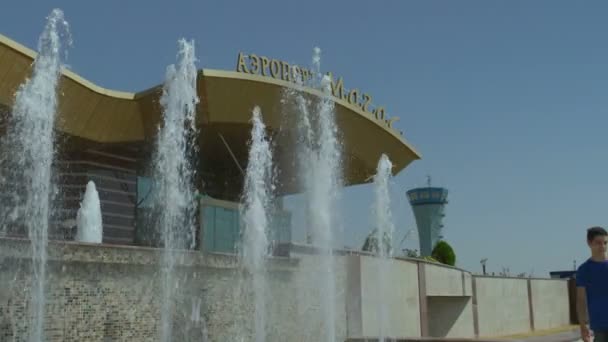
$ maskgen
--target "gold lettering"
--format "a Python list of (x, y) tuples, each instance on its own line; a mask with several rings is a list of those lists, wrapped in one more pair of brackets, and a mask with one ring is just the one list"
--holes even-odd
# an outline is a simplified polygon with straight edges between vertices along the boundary
[(398, 117), (393, 117), (388, 120), (386, 120), (386, 122), (389, 128), (393, 128), (392, 127), (393, 122), (399, 121), (401, 119)]
[(269, 59), (267, 57), (263, 56), (261, 57), (262, 63), (262, 74), (263, 76), (267, 76), (267, 75), (266, 71), (269, 66)]
[(299, 83), (303, 83), (301, 74), (302, 72), (299, 66), (294, 66), (291, 68), (292, 74), (292, 78), (294, 82)]
[(286, 81), (291, 81), (290, 68), (290, 67), (288, 63), (283, 61), (281, 64), (282, 64), (282, 79)]
[(260, 70), (260, 60), (258, 56), (254, 54), (251, 54), (250, 56), (251, 66), (250, 73), (253, 74), (259, 74)]
[(279, 74), (280, 70), (280, 63), (278, 60), (274, 59), (272, 59), (270, 65), (270, 71), (271, 75), (273, 78), (277, 78)]
[(368, 112), (368, 107), (372, 100), (372, 97), (369, 95), (364, 93), (363, 95), (362, 95), (365, 100), (364, 101), (362, 105), (362, 109), (364, 112)]
[(358, 97), (358, 93), (359, 93), (358, 89), (355, 89), (351, 90), (348, 96), (348, 101), (350, 104), (357, 105)]
[(306, 83), (308, 81), (309, 75), (310, 73), (308, 69), (303, 68), (301, 69), (302, 75), (302, 83)]
[(330, 78), (331, 82), (331, 87), (332, 95), (337, 98), (342, 99), (344, 98), (344, 90), (343, 81), (342, 77), (338, 78), (337, 82), (335, 82), (332, 74), (331, 72), (327, 74)]
[(385, 111), (384, 107), (377, 107), (373, 112), (374, 116), (375, 114), (376, 119), (384, 120), (385, 116)]
[(237, 66), (237, 72), (249, 72), (246, 65), (245, 58), (246, 56), (241, 52), (239, 52)]
[[(242, 52), (239, 52), (236, 70), (238, 72), (254, 74), (259, 74), (290, 82), (294, 82), (300, 84), (306, 84), (313, 79), (315, 75), (312, 70), (295, 65), (290, 65), (289, 63), (275, 59), (270, 59), (264, 56), (258, 56), (254, 54), (246, 55)], [(360, 93), (358, 89), (353, 89), (348, 92), (345, 90), (343, 78), (341, 77), (334, 79), (332, 73), (328, 71), (327, 75), (330, 79), (331, 90), (332, 96), (346, 101), (350, 104), (360, 107), (362, 111), (372, 114), (377, 119), (385, 123), (388, 128), (393, 129), (394, 122), (399, 121), (399, 117), (386, 118), (385, 107), (377, 107), (372, 110), (372, 96), (365, 93)], [(399, 131), (402, 136), (403, 132)]]

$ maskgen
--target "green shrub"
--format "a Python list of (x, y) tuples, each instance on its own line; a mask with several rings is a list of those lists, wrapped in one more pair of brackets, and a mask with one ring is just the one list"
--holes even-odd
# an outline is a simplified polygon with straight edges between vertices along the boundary
[(437, 243), (434, 248), (431, 254), (433, 258), (439, 262), (447, 265), (454, 266), (456, 262), (456, 257), (454, 251), (450, 245), (446, 242), (442, 240)]

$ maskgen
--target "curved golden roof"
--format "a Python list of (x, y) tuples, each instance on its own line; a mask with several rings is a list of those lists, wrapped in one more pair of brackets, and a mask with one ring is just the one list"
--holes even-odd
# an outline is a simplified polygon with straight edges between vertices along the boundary
[[(260, 105), (265, 123), (280, 143), (275, 144), (283, 192), (293, 192), (297, 189), (293, 169), (293, 154), (287, 146), (287, 140), (281, 140), (278, 133), (281, 125), (289, 124), (289, 116), (281, 106), (281, 99), (286, 88), (297, 88), (302, 93), (312, 98), (324, 96), (315, 89), (297, 87), (294, 83), (268, 77), (230, 71), (202, 69), (197, 80), (198, 91), (201, 102), (198, 109), (198, 122), (202, 124), (202, 153), (208, 156), (207, 161), (221, 158), (213, 154), (226, 155), (229, 147), (232, 160), (236, 158), (241, 165), (246, 164), (247, 152), (247, 142), (250, 137), (250, 122), (252, 107)], [(162, 89), (161, 85), (136, 93), (118, 91), (102, 88), (66, 69), (63, 73), (60, 88), (59, 113), (57, 123), (58, 131), (100, 143), (115, 143), (145, 141), (154, 136), (160, 121), (161, 109), (158, 100)], [(344, 179), (346, 185), (368, 182), (374, 173), (379, 156), (385, 152), (394, 164), (394, 175), (421, 156), (405, 140), (400, 134), (369, 114), (341, 99), (333, 98), (336, 104), (336, 117), (345, 156)], [(29, 74), (31, 65), (36, 55), (34, 51), (5, 37), (0, 34), (0, 104), (11, 105), (16, 90)]]

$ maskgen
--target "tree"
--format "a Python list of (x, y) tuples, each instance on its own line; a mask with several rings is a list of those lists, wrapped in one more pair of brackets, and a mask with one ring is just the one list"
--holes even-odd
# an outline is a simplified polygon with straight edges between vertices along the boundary
[(431, 254), (433, 258), (439, 262), (447, 265), (454, 266), (456, 261), (456, 257), (454, 251), (450, 245), (446, 241), (440, 240), (435, 246)]
[(437, 263), (439, 262), (431, 256), (421, 256), (419, 255), (417, 250), (415, 249), (404, 249), (403, 251), (405, 257), (423, 260), (430, 262)]
[[(370, 252), (379, 256), (380, 252), (378, 241), (378, 233), (377, 229), (373, 229), (371, 233), (367, 237), (362, 248), (363, 252), (364, 251)], [(391, 240), (389, 236), (385, 233), (383, 238), (384, 248), (386, 252), (390, 255), (392, 251)]]
[(419, 255), (417, 250), (415, 249), (404, 249), (403, 251), (406, 257), (413, 258), (419, 258)]

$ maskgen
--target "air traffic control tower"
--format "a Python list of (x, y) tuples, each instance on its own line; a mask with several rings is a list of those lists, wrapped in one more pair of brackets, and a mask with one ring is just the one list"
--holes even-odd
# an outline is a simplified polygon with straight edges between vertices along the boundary
[(430, 256), (435, 245), (442, 236), (441, 232), (443, 227), (444, 208), (447, 203), (448, 190), (440, 187), (432, 187), (429, 176), (428, 187), (414, 188), (406, 192), (407, 196), (415, 216), (418, 232), (421, 256)]

